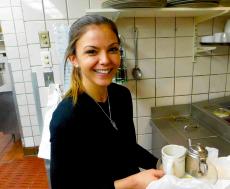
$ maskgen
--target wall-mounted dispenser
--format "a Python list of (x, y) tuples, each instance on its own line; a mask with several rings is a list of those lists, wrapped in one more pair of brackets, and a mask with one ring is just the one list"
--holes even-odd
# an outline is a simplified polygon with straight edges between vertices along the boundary
[(1, 62), (3, 63), (0, 62), (0, 86), (4, 85), (4, 81), (3, 72), (5, 69), (5, 63)]

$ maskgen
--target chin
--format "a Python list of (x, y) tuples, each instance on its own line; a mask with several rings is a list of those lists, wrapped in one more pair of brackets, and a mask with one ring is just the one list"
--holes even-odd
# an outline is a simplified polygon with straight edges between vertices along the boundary
[(106, 87), (110, 85), (112, 82), (112, 78), (111, 80), (101, 81), (96, 82), (97, 84), (97, 85)]

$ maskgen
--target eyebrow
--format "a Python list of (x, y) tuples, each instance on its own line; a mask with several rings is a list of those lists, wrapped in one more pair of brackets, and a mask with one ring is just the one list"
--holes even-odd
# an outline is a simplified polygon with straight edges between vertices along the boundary
[[(98, 47), (94, 46), (92, 46), (88, 45), (90, 46), (85, 46), (84, 49), (87, 48), (91, 48), (98, 49)], [(115, 42), (111, 44), (107, 47), (110, 47), (114, 45), (119, 45), (119, 43), (117, 42)]]

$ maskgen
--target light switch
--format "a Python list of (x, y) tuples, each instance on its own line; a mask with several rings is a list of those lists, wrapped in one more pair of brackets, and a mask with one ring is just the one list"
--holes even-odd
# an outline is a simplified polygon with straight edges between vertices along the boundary
[(41, 53), (40, 51), (41, 60), (43, 67), (52, 67), (51, 58), (51, 56), (50, 51), (42, 51)]
[(44, 75), (45, 87), (48, 87), (50, 85), (48, 84), (54, 83), (54, 77), (53, 72), (44, 72), (43, 75)]
[(50, 43), (49, 32), (47, 31), (42, 31), (44, 32), (39, 32), (39, 36), (40, 46), (42, 48), (50, 48), (51, 47)]

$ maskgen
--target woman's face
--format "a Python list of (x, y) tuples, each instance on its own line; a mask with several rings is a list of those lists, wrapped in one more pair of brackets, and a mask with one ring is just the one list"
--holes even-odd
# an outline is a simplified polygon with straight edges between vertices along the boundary
[(75, 66), (79, 66), (81, 70), (81, 73), (83, 86), (92, 87), (107, 87), (112, 81), (120, 64), (120, 56), (119, 45), (118, 40), (115, 33), (111, 30), (109, 26), (104, 24), (99, 25), (92, 25), (88, 26), (86, 31), (76, 43), (75, 45), (76, 51), (76, 56), (73, 62)]

